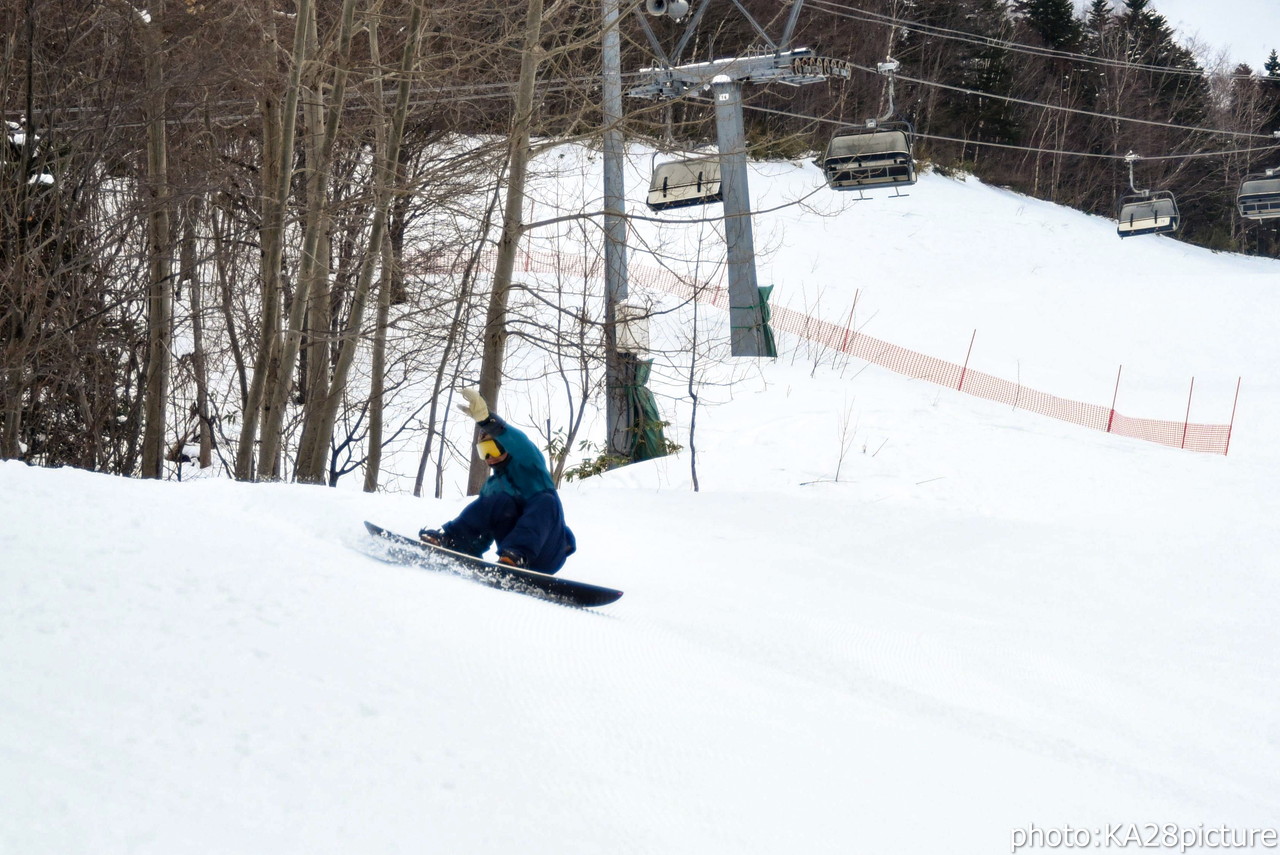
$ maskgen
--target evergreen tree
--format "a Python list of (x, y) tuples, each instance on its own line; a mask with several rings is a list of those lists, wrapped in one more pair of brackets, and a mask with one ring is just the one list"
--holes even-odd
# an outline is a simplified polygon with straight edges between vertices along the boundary
[(1024, 15), (1027, 24), (1049, 47), (1066, 51), (1076, 51), (1081, 47), (1084, 37), (1084, 29), (1080, 21), (1075, 17), (1073, 0), (1018, 0), (1015, 9)]
[[(942, 94), (936, 88), (927, 92), (916, 117), (917, 123), (934, 134), (978, 142), (1016, 143), (1021, 139), (1015, 112), (1007, 101), (985, 95), (1009, 96), (1014, 83), (1014, 70), (1009, 51), (1000, 44), (1013, 38), (1013, 28), (1005, 4), (1000, 0), (918, 0), (913, 13), (919, 22), (935, 27), (961, 31), (979, 37), (968, 41), (945, 39), (911, 32), (902, 39), (899, 55), (909, 74), (975, 92), (967, 95)], [(967, 146), (958, 152), (934, 153), (943, 162), (974, 162), (992, 151), (979, 146)]]
[[(1117, 21), (1126, 38), (1126, 60), (1137, 64), (1201, 72), (1193, 54), (1177, 42), (1166, 18), (1150, 7), (1150, 0), (1125, 0), (1125, 10)], [(1209, 91), (1203, 74), (1187, 74), (1152, 72), (1146, 88), (1163, 115), (1157, 114), (1154, 118), (1178, 124), (1195, 125), (1204, 121), (1209, 113)]]
[[(1088, 56), (1100, 58), (1112, 58), (1116, 52), (1113, 43), (1117, 19), (1109, 0), (1093, 0), (1088, 8), (1083, 26), (1082, 41), (1082, 52)], [(1085, 88), (1086, 103), (1092, 106), (1096, 104), (1105, 79), (1105, 74), (1101, 69), (1095, 67), (1086, 69), (1084, 76), (1088, 79)]]
[(1126, 11), (1120, 15), (1118, 22), (1129, 39), (1128, 51), (1130, 62), (1174, 68), (1200, 70), (1193, 54), (1177, 42), (1166, 18), (1150, 7), (1150, 0), (1125, 0)]
[(1260, 131), (1264, 133), (1274, 133), (1280, 130), (1280, 57), (1277, 52), (1274, 48), (1263, 68), (1267, 76), (1259, 81), (1266, 117)]
[(1263, 67), (1268, 77), (1280, 78), (1280, 57), (1275, 49), (1273, 49)]
[(1272, 133), (1280, 130), (1280, 56), (1274, 48), (1263, 66), (1266, 76), (1256, 83), (1259, 88), (1263, 106), (1264, 119), (1259, 131), (1263, 133)]
[(1086, 52), (1094, 55), (1098, 54), (1102, 37), (1115, 23), (1116, 17), (1108, 0), (1092, 0), (1086, 17), (1085, 28), (1085, 42)]
[[(1081, 52), (1088, 56), (1103, 59), (1117, 59), (1118, 50), (1115, 43), (1117, 36), (1117, 17), (1109, 0), (1090, 0), (1084, 19)], [(1089, 109), (1104, 107), (1104, 94), (1112, 85), (1105, 67), (1091, 64), (1081, 64), (1079, 71), (1081, 105)], [(1100, 121), (1086, 122), (1086, 129), (1079, 138), (1084, 149), (1099, 154), (1109, 148), (1101, 139), (1107, 134)]]

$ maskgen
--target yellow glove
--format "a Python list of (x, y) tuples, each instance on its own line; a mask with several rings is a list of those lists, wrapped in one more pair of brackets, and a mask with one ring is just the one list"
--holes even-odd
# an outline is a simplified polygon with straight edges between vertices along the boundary
[(477, 422), (484, 422), (490, 415), (488, 406), (476, 389), (462, 389), (461, 394), (466, 401), (457, 405), (458, 409)]

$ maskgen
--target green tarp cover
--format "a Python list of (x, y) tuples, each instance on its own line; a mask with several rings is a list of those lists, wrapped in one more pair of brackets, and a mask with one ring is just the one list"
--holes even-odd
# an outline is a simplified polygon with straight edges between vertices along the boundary
[[(761, 331), (761, 337), (762, 353), (758, 354), (759, 357), (776, 358), (777, 354), (776, 341), (770, 325), (771, 313), (768, 302), (769, 297), (774, 285), (757, 287), (758, 303), (752, 306), (742, 307), (743, 308), (759, 310), (759, 322), (758, 327)], [(758, 329), (754, 322), (750, 327), (737, 326), (732, 329)]]
[(759, 297), (759, 304), (764, 345), (764, 356), (773, 358), (777, 358), (777, 348), (773, 332), (770, 326), (771, 312), (769, 305), (769, 297), (774, 285), (758, 287)]
[(663, 431), (663, 425), (653, 393), (645, 385), (650, 377), (653, 360), (640, 360), (629, 354), (621, 355), (634, 361), (634, 381), (625, 387), (630, 417), (629, 423), (633, 439), (629, 457), (634, 462), (665, 456), (667, 452), (667, 445)]

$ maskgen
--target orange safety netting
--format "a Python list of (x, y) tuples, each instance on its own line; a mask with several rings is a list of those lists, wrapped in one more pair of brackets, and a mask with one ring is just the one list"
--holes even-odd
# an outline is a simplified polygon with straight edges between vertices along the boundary
[[(1064, 399), (960, 365), (923, 354), (784, 307), (771, 307), (771, 325), (775, 331), (782, 331), (916, 379), (922, 379), (992, 401), (1113, 434), (1198, 452), (1227, 454), (1233, 424), (1204, 424), (1128, 417), (1110, 407)], [(727, 290), (704, 283), (693, 284), (669, 269), (631, 264), (628, 270), (629, 283), (728, 310), (729, 300)], [(571, 272), (587, 276), (602, 276), (602, 264), (587, 265), (586, 260), (549, 252), (522, 251), (520, 257), (525, 272)]]

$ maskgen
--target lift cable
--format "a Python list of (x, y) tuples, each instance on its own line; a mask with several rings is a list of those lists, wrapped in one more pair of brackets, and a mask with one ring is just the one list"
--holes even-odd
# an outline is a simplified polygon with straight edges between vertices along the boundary
[[(817, 10), (842, 18), (878, 25), (894, 27), (925, 35), (1053, 59), (1059, 59), (1120, 69), (1144, 71), (1161, 74), (1203, 77), (1208, 73), (1202, 69), (1180, 68), (1092, 56), (1075, 52), (1031, 45), (912, 21), (885, 15), (847, 5), (836, 0), (811, 0)], [(1270, 78), (1259, 75), (1228, 74), (1222, 77), (1231, 80), (1269, 80)]]
[[(915, 137), (937, 141), (1022, 151), (1032, 153), (1123, 161), (1125, 155), (1073, 151), (957, 138), (920, 132), (916, 131)], [(1143, 156), (1143, 160), (1175, 160), (1202, 157), (1217, 157), (1258, 152), (1273, 151), (1280, 147), (1280, 141), (1272, 145), (1214, 151), (1152, 156)], [(847, 123), (840, 120), (827, 117), (812, 116), (779, 109), (744, 103), (745, 108), (750, 110), (820, 123), (843, 126)]]

